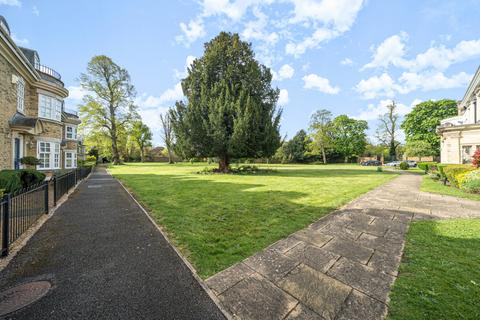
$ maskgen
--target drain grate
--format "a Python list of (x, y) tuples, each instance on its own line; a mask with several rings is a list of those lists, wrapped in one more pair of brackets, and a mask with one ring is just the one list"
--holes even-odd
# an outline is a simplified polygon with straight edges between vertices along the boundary
[(46, 281), (35, 281), (37, 282), (32, 282), (13, 287), (2, 292), (0, 292), (0, 317), (20, 309), (26, 306), (31, 304), (44, 296), (51, 288), (50, 282)]

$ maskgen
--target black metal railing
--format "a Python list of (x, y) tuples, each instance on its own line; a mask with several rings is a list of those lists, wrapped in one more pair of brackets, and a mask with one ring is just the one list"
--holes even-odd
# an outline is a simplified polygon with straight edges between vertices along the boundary
[(48, 213), (48, 189), (49, 187), (47, 181), (42, 183), (23, 189), (17, 191), (12, 194), (8, 194), (0, 200), (1, 226), (1, 238), (2, 244), (1, 255), (4, 256), (8, 255), (8, 249), (12, 243), (16, 241), (23, 233), (35, 223), (42, 214)]
[(35, 69), (42, 73), (46, 74), (58, 80), (61, 80), (61, 76), (58, 72), (51, 68), (37, 63), (36, 65), (35, 63)]
[[(81, 167), (54, 178), (48, 182), (43, 182), (27, 188), (6, 195), (0, 199), (0, 230), (1, 252), (2, 257), (7, 255), (11, 245), (24, 233), (44, 214), (48, 214), (49, 210), (49, 205), (51, 202), (55, 206), (57, 202), (62, 196), (66, 194), (82, 180), (86, 178), (92, 171), (92, 167)], [(50, 198), (49, 187), (50, 183), (53, 187), (53, 199)]]
[(64, 195), (68, 193), (70, 189), (72, 189), (77, 183), (85, 178), (90, 174), (92, 170), (91, 166), (87, 167), (81, 167), (59, 176), (53, 178), (54, 194), (53, 196), (54, 200), (54, 205), (56, 205), (57, 201)]

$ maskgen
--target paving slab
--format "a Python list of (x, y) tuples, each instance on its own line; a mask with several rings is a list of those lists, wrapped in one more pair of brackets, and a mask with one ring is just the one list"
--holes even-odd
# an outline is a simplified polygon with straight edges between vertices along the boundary
[(243, 263), (239, 263), (231, 267), (220, 272), (206, 280), (206, 284), (218, 295), (222, 293), (231, 287), (247, 277), (253, 273), (254, 271), (249, 267)]
[(393, 283), (395, 278), (392, 276), (378, 271), (372, 268), (356, 262), (349, 260), (346, 258), (341, 258), (326, 274), (330, 276), (382, 302), (386, 303), (390, 287)]
[(323, 320), (324, 318), (317, 314), (301, 303), (299, 303), (290, 313), (285, 319), (286, 320)]
[(275, 250), (269, 249), (260, 252), (244, 261), (245, 264), (252, 269), (261, 274), (272, 282), (276, 282), (283, 278), (286, 274), (297, 266), (299, 262), (286, 256)]
[(353, 241), (347, 240), (337, 237), (331, 241), (323, 247), (326, 250), (344, 257), (346, 257), (364, 264), (367, 264), (374, 251), (373, 249), (365, 247)]
[(384, 304), (356, 290), (352, 290), (345, 303), (343, 308), (336, 319), (337, 320), (374, 320), (383, 318), (386, 314), (387, 310), (387, 306)]
[(340, 310), (345, 300), (351, 291), (350, 287), (324, 274), (304, 265), (300, 265), (283, 279), (280, 284), (280, 287), (289, 293), (315, 312), (319, 314), (326, 319), (334, 319)]
[(310, 245), (303, 243), (301, 243), (286, 253), (287, 256), (304, 264), (318, 271), (325, 273), (340, 257), (340, 255), (334, 254), (326, 250)]
[(220, 299), (234, 317), (242, 320), (257, 319), (282, 319), (298, 304), (297, 300), (285, 292), (257, 273), (254, 273), (227, 290), (219, 296)]

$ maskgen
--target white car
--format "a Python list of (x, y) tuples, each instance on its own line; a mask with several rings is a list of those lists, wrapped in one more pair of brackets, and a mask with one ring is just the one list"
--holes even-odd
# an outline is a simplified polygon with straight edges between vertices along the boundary
[(409, 167), (417, 167), (417, 162), (412, 160), (407, 160), (406, 162), (408, 163)]
[(386, 162), (385, 166), (396, 167), (400, 165), (401, 161), (395, 161), (387, 163)]

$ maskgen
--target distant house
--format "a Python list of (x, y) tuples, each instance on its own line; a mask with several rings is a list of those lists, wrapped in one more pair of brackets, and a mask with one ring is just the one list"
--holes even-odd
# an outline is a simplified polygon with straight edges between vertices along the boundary
[(440, 125), (436, 130), (441, 137), (441, 162), (452, 164), (471, 163), (474, 151), (480, 148), (480, 68), (479, 66), (463, 98), (458, 104), (458, 116), (453, 117), (442, 120)]
[(78, 156), (82, 149), (77, 132), (77, 126), (81, 123), (79, 118), (75, 112), (66, 112), (64, 108), (64, 99), (68, 97), (68, 91), (64, 86), (60, 74), (48, 67), (41, 65), (39, 55), (35, 50), (18, 47), (11, 38), (9, 26), (3, 16), (0, 16), (0, 169), (19, 169), (23, 167), (19, 160), (25, 156), (33, 156), (41, 160), (36, 169), (48, 172), (57, 169), (68, 169), (77, 167)]

